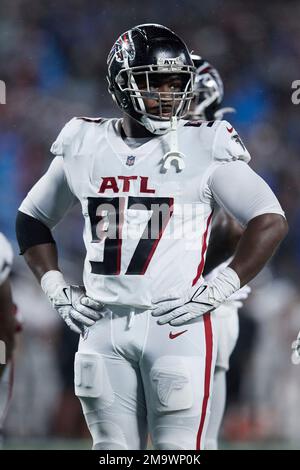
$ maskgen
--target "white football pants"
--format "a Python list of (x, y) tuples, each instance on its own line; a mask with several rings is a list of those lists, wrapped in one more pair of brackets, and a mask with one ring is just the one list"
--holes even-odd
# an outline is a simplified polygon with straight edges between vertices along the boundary
[(111, 313), (91, 327), (86, 339), (81, 338), (75, 360), (75, 392), (81, 402), (86, 421), (92, 436), (94, 449), (113, 450), (145, 449), (147, 445), (147, 437), (149, 432), (155, 449), (203, 449), (205, 436), (209, 418), (212, 383), (217, 351), (217, 340), (212, 314), (206, 314), (196, 323), (181, 327), (172, 327), (168, 325), (158, 325), (156, 320), (149, 312), (127, 307), (110, 305)]

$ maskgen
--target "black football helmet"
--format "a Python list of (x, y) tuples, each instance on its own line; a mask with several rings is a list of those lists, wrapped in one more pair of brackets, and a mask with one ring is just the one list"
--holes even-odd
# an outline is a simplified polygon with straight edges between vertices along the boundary
[[(188, 113), (190, 103), (193, 98), (193, 91), (195, 71), (194, 65), (186, 45), (174, 32), (164, 26), (156, 24), (143, 24), (134, 27), (121, 35), (112, 47), (107, 59), (109, 91), (120, 108), (145, 127), (153, 134), (163, 134), (171, 128), (171, 120), (178, 119), (184, 116)], [(166, 78), (165, 73), (180, 80), (180, 91), (158, 91), (158, 82)], [(157, 100), (157, 114), (149, 113), (146, 108), (145, 99)], [(170, 111), (167, 116), (162, 110), (166, 103)]]
[[(193, 117), (195, 119), (214, 120), (222, 117), (219, 111), (224, 111), (220, 109), (224, 94), (224, 89), (223, 82), (219, 73), (211, 64), (199, 56), (197, 55), (191, 55), (192, 59), (196, 68), (196, 74), (194, 86), (195, 97), (192, 104), (189, 117)], [(231, 110), (229, 107), (226, 111)]]

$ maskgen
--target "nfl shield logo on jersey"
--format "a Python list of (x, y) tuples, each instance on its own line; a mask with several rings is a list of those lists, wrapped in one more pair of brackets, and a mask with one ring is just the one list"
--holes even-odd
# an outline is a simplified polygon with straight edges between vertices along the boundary
[(128, 156), (126, 161), (126, 165), (129, 166), (133, 166), (135, 162), (135, 156)]

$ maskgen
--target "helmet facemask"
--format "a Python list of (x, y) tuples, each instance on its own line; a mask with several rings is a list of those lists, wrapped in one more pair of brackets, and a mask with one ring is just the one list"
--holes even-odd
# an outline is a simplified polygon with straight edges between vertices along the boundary
[[(154, 65), (140, 66), (121, 69), (116, 78), (116, 82), (122, 93), (126, 93), (130, 100), (133, 108), (138, 120), (151, 132), (155, 134), (162, 134), (168, 131), (171, 127), (171, 121), (173, 118), (180, 119), (188, 113), (191, 102), (194, 96), (193, 88), (194, 88), (195, 67), (188, 65), (162, 65)], [(174, 91), (170, 90), (166, 91), (159, 91), (160, 85), (172, 79), (176, 81), (176, 88), (181, 89)], [(153, 106), (149, 110), (149, 101), (153, 101)]]

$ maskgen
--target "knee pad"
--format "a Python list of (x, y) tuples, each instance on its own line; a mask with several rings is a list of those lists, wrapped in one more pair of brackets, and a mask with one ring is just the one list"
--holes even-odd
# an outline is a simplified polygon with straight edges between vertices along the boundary
[(126, 447), (122, 447), (118, 444), (110, 442), (101, 442), (93, 445), (93, 449), (91, 450), (106, 450), (104, 451), (113, 450), (130, 450)]
[(124, 435), (121, 428), (118, 424), (112, 422), (106, 421), (103, 419), (89, 426), (89, 428), (93, 438), (93, 450), (128, 450), (128, 446)]
[(164, 442), (160, 442), (155, 445), (155, 450), (188, 450), (184, 447), (181, 447), (173, 443)]
[(191, 375), (183, 359), (178, 356), (163, 356), (156, 361), (153, 366), (150, 373), (151, 385), (154, 393), (152, 394), (154, 403), (153, 404), (154, 410), (160, 413), (174, 411), (185, 410), (191, 408), (193, 404), (193, 393)]

